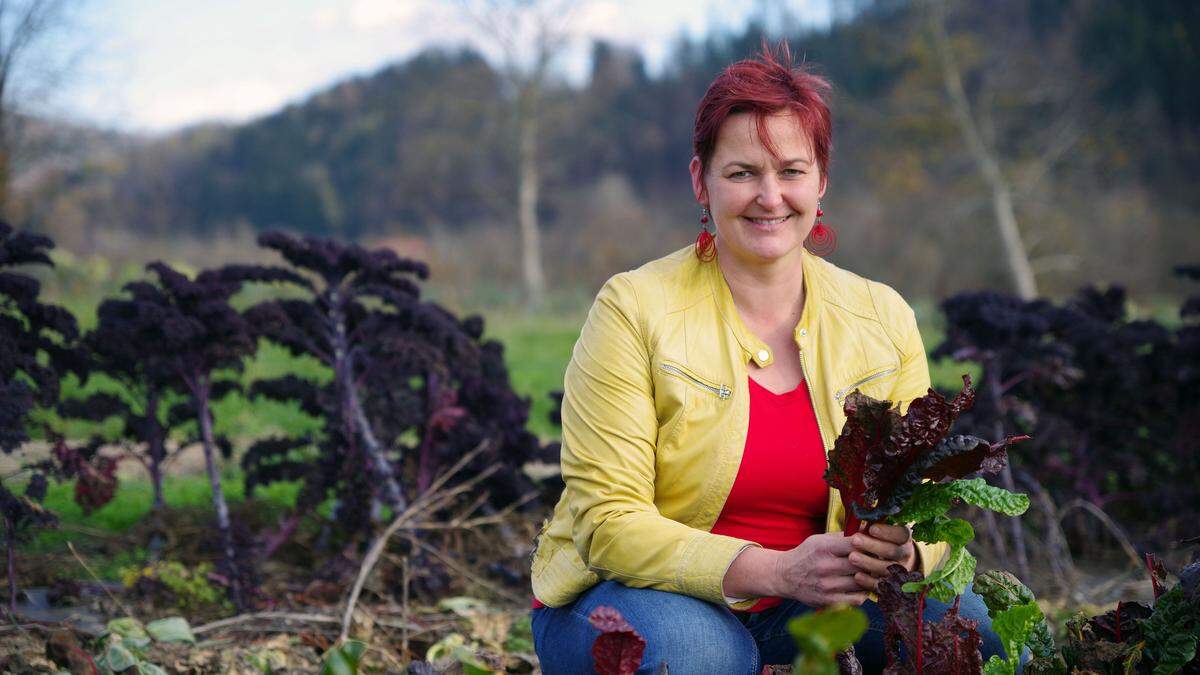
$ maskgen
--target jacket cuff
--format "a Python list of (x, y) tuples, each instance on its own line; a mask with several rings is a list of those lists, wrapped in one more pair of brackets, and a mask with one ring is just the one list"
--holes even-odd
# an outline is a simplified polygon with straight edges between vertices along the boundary
[(712, 603), (737, 609), (745, 609), (757, 602), (758, 598), (752, 598), (728, 604), (724, 592), (724, 577), (735, 558), (748, 547), (760, 545), (750, 541), (727, 536), (702, 532), (689, 540), (683, 551), (677, 584), (684, 594), (706, 600)]

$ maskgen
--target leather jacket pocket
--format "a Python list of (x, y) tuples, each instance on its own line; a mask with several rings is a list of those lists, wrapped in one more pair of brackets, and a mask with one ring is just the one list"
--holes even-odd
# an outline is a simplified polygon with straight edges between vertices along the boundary
[(863, 393), (869, 395), (873, 392), (887, 391), (886, 389), (880, 390), (880, 386), (886, 383), (887, 379), (895, 377), (898, 372), (898, 367), (893, 365), (873, 368), (852, 379), (845, 385), (835, 391), (834, 396), (839, 404), (844, 403), (846, 397), (855, 390), (864, 390)]
[(726, 400), (730, 398), (733, 390), (726, 384), (716, 382), (711, 379), (699, 375), (690, 369), (676, 362), (663, 360), (659, 365), (659, 370), (667, 375), (683, 380), (698, 389), (721, 400)]

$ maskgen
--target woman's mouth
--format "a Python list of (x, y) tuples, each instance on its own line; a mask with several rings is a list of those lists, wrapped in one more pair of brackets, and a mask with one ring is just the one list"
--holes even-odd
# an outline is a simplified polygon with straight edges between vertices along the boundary
[(743, 218), (759, 228), (773, 228), (783, 223), (790, 218), (790, 214), (789, 216), (783, 216), (767, 218), (749, 217), (742, 216)]

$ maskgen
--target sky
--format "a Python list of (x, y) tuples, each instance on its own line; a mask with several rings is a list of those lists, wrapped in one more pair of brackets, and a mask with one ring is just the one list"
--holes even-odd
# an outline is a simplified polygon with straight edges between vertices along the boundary
[[(463, 5), (475, 0), (141, 0), (84, 0), (27, 58), (24, 85), (17, 93), (29, 110), (130, 132), (160, 133), (204, 121), (242, 121), (267, 114), (348, 77), (368, 74), (432, 46), (473, 46), (495, 61), (500, 56), (493, 40), (464, 12)], [(587, 75), (590, 42), (598, 37), (641, 50), (652, 73), (661, 68), (671, 43), (683, 33), (693, 37), (741, 28), (756, 8), (782, 9), (806, 24), (820, 26), (829, 24), (831, 0), (582, 0), (568, 4), (562, 15), (570, 41), (555, 66), (561, 75), (578, 83)]]

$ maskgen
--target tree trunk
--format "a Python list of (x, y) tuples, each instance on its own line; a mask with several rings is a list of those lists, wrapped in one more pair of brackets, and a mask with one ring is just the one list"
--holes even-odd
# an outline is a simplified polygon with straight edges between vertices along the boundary
[(523, 88), (518, 104), (519, 148), (518, 222), (520, 231), (522, 272), (526, 293), (527, 306), (532, 309), (540, 308), (545, 299), (545, 283), (541, 251), (537, 206), (539, 197), (540, 177), (537, 161), (538, 101), (539, 96), (536, 82)]
[(165, 438), (158, 420), (158, 398), (156, 394), (150, 394), (147, 398), (146, 416), (147, 428), (150, 432), (150, 438), (147, 439), (148, 443), (149, 466), (154, 494), (151, 513), (161, 513), (165, 508), (165, 502), (163, 488), (162, 464), (166, 457)]
[(208, 398), (208, 388), (207, 383), (197, 388), (196, 401), (207, 473), (212, 491), (212, 499), (217, 518), (217, 523), (228, 568), (230, 587), (233, 602), (239, 610), (244, 607), (242, 592), (238, 575), (238, 564), (227, 503), (223, 491), (215, 451), (215, 444), (213, 439), (212, 424)]
[(9, 608), (10, 614), (15, 615), (16, 611), (17, 589), (15, 571), (15, 525), (12, 519), (5, 517), (6, 534), (5, 539), (6, 546), (7, 568), (9, 599)]
[(373, 432), (358, 395), (354, 374), (354, 367), (346, 334), (345, 319), (341, 309), (341, 296), (336, 289), (330, 292), (331, 315), (334, 325), (332, 340), (334, 355), (333, 365), (342, 423), (348, 439), (361, 438), (364, 445), (369, 472), (382, 488), (383, 498), (394, 514), (398, 514), (406, 508), (406, 500), (384, 451)]
[(1008, 267), (1018, 294), (1023, 300), (1033, 300), (1038, 294), (1035, 278), (1020, 232), (1014, 210), (1011, 189), (994, 154), (987, 148), (977, 124), (963, 85), (961, 77), (945, 27), (943, 9), (939, 3), (932, 2), (929, 13), (934, 42), (942, 70), (944, 86), (961, 133), (980, 173), (991, 191), (993, 212), (1002, 241)]

